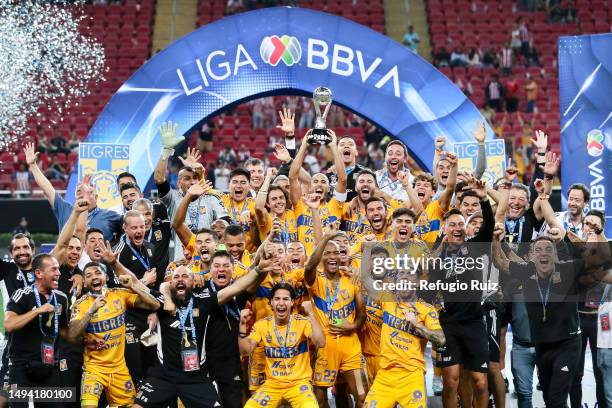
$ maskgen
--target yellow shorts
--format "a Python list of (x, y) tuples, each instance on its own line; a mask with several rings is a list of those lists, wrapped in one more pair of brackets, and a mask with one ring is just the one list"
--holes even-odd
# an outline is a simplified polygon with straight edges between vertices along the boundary
[(307, 380), (294, 386), (286, 387), (275, 385), (263, 384), (251, 397), (245, 405), (245, 408), (276, 408), (284, 401), (293, 408), (318, 408), (318, 404), (312, 388)]
[(346, 372), (357, 369), (363, 368), (362, 361), (361, 346), (357, 334), (353, 334), (349, 336), (341, 336), (337, 338), (334, 336), (326, 336), (326, 346), (318, 349), (316, 358), (313, 383), (315, 386), (328, 387), (334, 385), (336, 378), (340, 372)]
[(266, 379), (265, 371), (266, 365), (264, 350), (263, 346), (257, 346), (250, 357), (248, 366), (249, 390), (254, 391), (258, 389), (262, 386)]
[[(367, 395), (365, 401), (364, 408), (393, 408), (398, 404), (403, 408), (417, 408), (426, 406), (425, 381), (424, 371), (420, 369), (412, 371), (408, 371), (402, 368), (392, 368), (390, 369), (379, 369), (376, 378)], [(401, 383), (401, 387), (397, 386)]]
[(82, 399), (81, 406), (97, 406), (102, 392), (106, 392), (107, 402), (110, 406), (132, 406), (135, 395), (135, 389), (128, 369), (125, 365), (122, 367), (114, 368), (104, 373), (94, 370), (86, 366), (83, 374), (81, 386)]
[(367, 371), (368, 381), (370, 385), (373, 384), (375, 378), (379, 367), (380, 355), (371, 355), (365, 354), (366, 367)]

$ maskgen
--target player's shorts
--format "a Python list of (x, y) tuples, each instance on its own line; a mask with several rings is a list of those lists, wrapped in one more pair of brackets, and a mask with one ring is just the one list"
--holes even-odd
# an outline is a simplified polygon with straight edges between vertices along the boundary
[(99, 399), (104, 391), (107, 401), (110, 406), (132, 406), (135, 394), (135, 388), (127, 366), (123, 366), (110, 369), (100, 369), (100, 371), (86, 365), (83, 374), (81, 385), (81, 406), (97, 406)]
[(485, 317), (487, 328), (488, 335), (489, 357), (489, 361), (492, 362), (499, 363), (500, 359), (500, 334), (501, 322), (499, 313), (501, 308), (497, 306), (485, 309)]
[(293, 408), (318, 408), (318, 404), (311, 385), (307, 380), (294, 386), (287, 387), (265, 383), (255, 392), (252, 395), (245, 405), (245, 408), (276, 408), (284, 401)]
[(170, 375), (162, 369), (158, 367), (150, 371), (148, 376), (143, 380), (136, 396), (135, 403), (145, 408), (164, 408), (175, 403), (179, 397), (184, 407), (188, 408), (195, 407), (219, 407), (221, 404), (216, 390), (211, 380), (203, 375), (175, 374)]
[(477, 372), (488, 372), (489, 353), (488, 346), (488, 335), (486, 325), (484, 318), (480, 320), (465, 321), (458, 323), (448, 323), (442, 324), (443, 331), (446, 339), (446, 343), (444, 347), (439, 347), (437, 351), (438, 355), (436, 365), (442, 368), (459, 364), (463, 365), (465, 369)]
[(325, 347), (317, 349), (317, 353), (314, 372), (314, 379), (313, 383), (315, 386), (328, 387), (334, 385), (336, 378), (340, 372), (345, 372), (363, 368), (362, 359), (361, 346), (357, 334), (346, 336), (326, 336), (326, 342)]
[(373, 355), (365, 354), (364, 357), (365, 357), (366, 367), (368, 379), (369, 384), (372, 384), (379, 368), (380, 360), (380, 355)]
[(365, 399), (364, 408), (393, 408), (397, 405), (403, 408), (417, 408), (426, 406), (425, 381), (425, 376), (424, 371), (420, 369), (416, 369), (412, 371), (397, 367), (389, 369), (380, 369)]
[(249, 360), (248, 370), (249, 386), (249, 391), (254, 391), (261, 387), (265, 381), (266, 377), (265, 373), (266, 363), (264, 351), (263, 347), (258, 345), (254, 350)]

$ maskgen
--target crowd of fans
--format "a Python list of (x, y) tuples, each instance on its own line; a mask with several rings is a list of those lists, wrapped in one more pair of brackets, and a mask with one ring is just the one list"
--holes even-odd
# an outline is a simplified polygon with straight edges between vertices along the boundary
[[(12, 398), (15, 387), (76, 387), (77, 400), (61, 406), (168, 406), (180, 399), (185, 406), (278, 407), (282, 401), (293, 406), (327, 406), (328, 388), (333, 387), (336, 406), (425, 406), (425, 346), (430, 341), (436, 368), (432, 390), (447, 408), (470, 405), (485, 408), (492, 397), (496, 407), (505, 407), (504, 368), (507, 324), (513, 328), (512, 364), (519, 407), (530, 407), (536, 371), (547, 407), (563, 407), (568, 397), (580, 405), (586, 340), (598, 365), (594, 367), (599, 407), (612, 402), (611, 369), (605, 362), (612, 346), (608, 313), (610, 253), (604, 233), (605, 216), (595, 209), (585, 212), (591, 192), (581, 183), (569, 187), (567, 212), (555, 213), (548, 199), (559, 168), (559, 158), (549, 150), (547, 134), (536, 130), (531, 139), (536, 165), (528, 186), (517, 180), (518, 169), (510, 163), (503, 176), (488, 187), (481, 179), (486, 167), (485, 123), (473, 132), (479, 155), (474, 171), (458, 173), (458, 157), (445, 149), (445, 137), (435, 139), (434, 174), (410, 169), (407, 149), (398, 139), (386, 142), (381, 169), (374, 171), (363, 162), (353, 138), (328, 130), (329, 145), (316, 144), (311, 132), (296, 138), (296, 114), (286, 107), (275, 114), (281, 136), (272, 147), (277, 166), (229, 151), (221, 152), (223, 169), (214, 169), (227, 191), (214, 188), (197, 148), (189, 148), (180, 162), (175, 189), (170, 184), (167, 170), (180, 141), (176, 124), (166, 123), (160, 129), (163, 148), (153, 174), (160, 201), (145, 199), (135, 177), (128, 172), (116, 176), (122, 204), (113, 209), (98, 208), (96, 189), (85, 176), (70, 204), (58, 193), (38, 165), (39, 152), (29, 143), (23, 154), (35, 182), (44, 193), (58, 221), (60, 234), (51, 254), (35, 254), (36, 247), (30, 236), (19, 231), (10, 241), (11, 262), (0, 262), (1, 275), (7, 290), (5, 324), (8, 340), (2, 361), (6, 397)], [(389, 266), (387, 261), (405, 257), (440, 260), (407, 270), (400, 261)], [(329, 161), (317, 168), (305, 163), (316, 149)], [(473, 282), (495, 282), (494, 286), (453, 290), (448, 287)]]

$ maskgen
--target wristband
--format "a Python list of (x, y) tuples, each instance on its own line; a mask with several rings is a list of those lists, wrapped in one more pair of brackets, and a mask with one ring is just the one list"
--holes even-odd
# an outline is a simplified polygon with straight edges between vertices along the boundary
[(552, 180), (554, 179), (554, 175), (545, 174), (544, 177), (545, 180)]
[(537, 155), (540, 156), (544, 156), (547, 154), (544, 152), (538, 152)]
[(164, 160), (168, 160), (169, 157), (174, 154), (174, 149), (164, 147), (162, 150), (161, 154), (161, 158)]
[(244, 333), (240, 332), (239, 334), (240, 338), (246, 338), (248, 337), (248, 333)]
[(288, 134), (287, 137), (285, 141), (285, 147), (289, 150), (295, 150), (296, 148), (296, 141), (294, 135), (289, 136)]
[(260, 266), (255, 266), (254, 271), (259, 275), (263, 273), (259, 267)]

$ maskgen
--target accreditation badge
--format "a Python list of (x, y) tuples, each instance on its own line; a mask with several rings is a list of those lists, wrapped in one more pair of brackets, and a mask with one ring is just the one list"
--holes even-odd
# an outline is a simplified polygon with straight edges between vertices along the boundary
[(52, 366), (55, 364), (55, 352), (54, 347), (55, 339), (51, 337), (45, 337), (41, 343), (41, 359), (44, 364)]
[(183, 371), (190, 372), (199, 370), (199, 360), (198, 356), (197, 347), (195, 347), (195, 344), (192, 344), (188, 347), (182, 346), (181, 354), (182, 364)]

